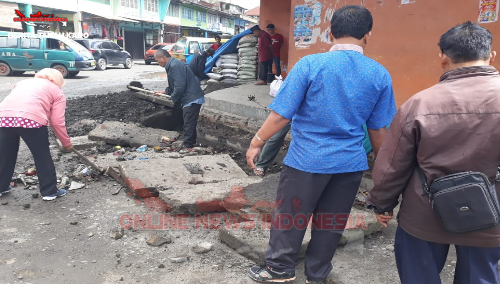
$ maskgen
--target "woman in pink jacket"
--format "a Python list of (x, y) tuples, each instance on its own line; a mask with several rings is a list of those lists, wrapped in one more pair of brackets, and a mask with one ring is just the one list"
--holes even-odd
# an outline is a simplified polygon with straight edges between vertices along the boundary
[(33, 155), (40, 185), (40, 190), (43, 200), (53, 200), (66, 194), (65, 189), (58, 189), (55, 167), (50, 153), (48, 131), (49, 121), (54, 132), (66, 151), (72, 151), (73, 147), (66, 130), (65, 117), (66, 99), (61, 89), (65, 82), (60, 72), (54, 69), (47, 68), (38, 72), (33, 79), (29, 79), (18, 82), (14, 87), (11, 92), (0, 104), (0, 196), (12, 190), (9, 184), (14, 171), (21, 137), (24, 141)]

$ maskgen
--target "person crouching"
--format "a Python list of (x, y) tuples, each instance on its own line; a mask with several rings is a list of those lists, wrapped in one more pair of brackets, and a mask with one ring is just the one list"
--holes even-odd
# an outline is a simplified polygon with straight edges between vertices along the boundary
[(73, 147), (66, 130), (65, 117), (66, 99), (61, 89), (65, 82), (60, 72), (54, 69), (46, 68), (38, 72), (34, 78), (21, 81), (16, 84), (10, 93), (0, 104), (0, 196), (13, 190), (10, 184), (14, 171), (21, 138), (24, 140), (33, 155), (40, 185), (40, 193), (45, 201), (53, 200), (66, 194), (65, 189), (58, 189), (55, 167), (51, 155), (49, 145), (48, 126), (50, 121), (53, 131), (61, 142), (65, 151), (72, 151)]

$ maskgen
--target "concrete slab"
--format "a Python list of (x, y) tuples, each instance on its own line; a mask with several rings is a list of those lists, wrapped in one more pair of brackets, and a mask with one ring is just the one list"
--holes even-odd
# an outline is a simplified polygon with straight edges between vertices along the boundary
[(176, 139), (179, 137), (179, 133), (171, 131), (166, 131), (166, 130), (143, 127), (136, 124), (111, 121), (107, 121), (96, 127), (88, 136), (90, 140), (97, 141), (103, 141), (109, 144), (124, 146), (137, 147), (144, 145), (148, 145), (148, 147), (158, 146), (163, 136), (165, 136), (171, 139)]
[(222, 205), (238, 189), (259, 181), (257, 177), (248, 177), (244, 172), (229, 155), (181, 156), (177, 154), (161, 153), (153, 153), (149, 151), (144, 153), (138, 153), (141, 157), (150, 159), (144, 160), (117, 161), (115, 156), (109, 155), (102, 157), (96, 157), (95, 162), (101, 166), (119, 168), (121, 177), (132, 192), (141, 197), (150, 197), (157, 196), (166, 205), (167, 211), (176, 214), (193, 214), (226, 211)]
[[(79, 151), (84, 150), (86, 150), (94, 147), (98, 145), (100, 143), (96, 141), (92, 141), (87, 137), (89, 136), (80, 136), (78, 137), (71, 137), (71, 142), (75, 149)], [(63, 151), (63, 148), (61, 143), (58, 138), (56, 141), (59, 149)]]
[[(273, 98), (269, 95), (270, 85), (262, 86), (257, 86), (252, 83), (241, 85), (231, 88), (221, 90), (210, 93), (205, 96), (206, 100), (205, 107), (210, 110), (216, 110), (235, 115), (247, 118), (255, 119), (260, 121), (264, 121), (270, 113), (270, 110), (265, 108), (272, 102)], [(248, 96), (250, 95), (255, 96), (255, 101), (249, 101)]]
[[(265, 255), (268, 245), (270, 234), (270, 223), (266, 223), (258, 222), (251, 227), (249, 221), (233, 224), (232, 228), (222, 227), (219, 231), (219, 237), (221, 241), (233, 249), (238, 253), (252, 260), (260, 265), (264, 263)], [(351, 216), (348, 221), (346, 230), (344, 231), (339, 244), (341, 246), (362, 241), (367, 236), (383, 229), (376, 221), (374, 214), (370, 212), (353, 208), (351, 212)], [(299, 259), (304, 258), (307, 247), (311, 238), (311, 231), (307, 228), (302, 244)], [(396, 227), (397, 223), (394, 219), (390, 224)]]

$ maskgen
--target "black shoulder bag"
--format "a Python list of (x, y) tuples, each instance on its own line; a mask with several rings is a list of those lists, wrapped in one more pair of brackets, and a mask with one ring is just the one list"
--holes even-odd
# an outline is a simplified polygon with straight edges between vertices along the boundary
[[(491, 182), (485, 174), (478, 172), (462, 172), (449, 175), (436, 179), (432, 184), (428, 185), (426, 178), (420, 166), (416, 167), (421, 180), (423, 188), (433, 209), (440, 218), (446, 230), (451, 233), (465, 233), (490, 228), (496, 226), (500, 223), (500, 213), (498, 200), (494, 183)], [(500, 180), (500, 172), (497, 172), (496, 180)]]

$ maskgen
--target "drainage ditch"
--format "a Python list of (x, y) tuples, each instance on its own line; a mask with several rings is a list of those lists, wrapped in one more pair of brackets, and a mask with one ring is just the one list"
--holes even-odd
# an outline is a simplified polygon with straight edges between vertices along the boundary
[[(66, 121), (68, 128), (68, 134), (73, 137), (78, 136), (85, 136), (97, 126), (105, 121), (118, 121), (130, 123), (137, 123), (146, 127), (182, 132), (182, 110), (171, 108), (134, 97), (128, 90), (124, 92), (110, 93), (106, 95), (90, 96), (67, 100)], [(200, 115), (198, 126), (198, 143), (205, 147), (212, 147), (216, 153), (222, 153), (229, 154), (244, 171), (250, 174), (251, 170), (246, 163), (245, 153), (253, 134), (241, 129), (225, 125), (219, 122), (212, 122)], [(113, 152), (115, 147), (109, 145), (98, 148), (99, 153)], [(275, 173), (280, 171), (280, 165), (276, 163), (269, 168), (268, 173)], [(278, 161), (285, 155), (283, 149), (277, 159)]]

